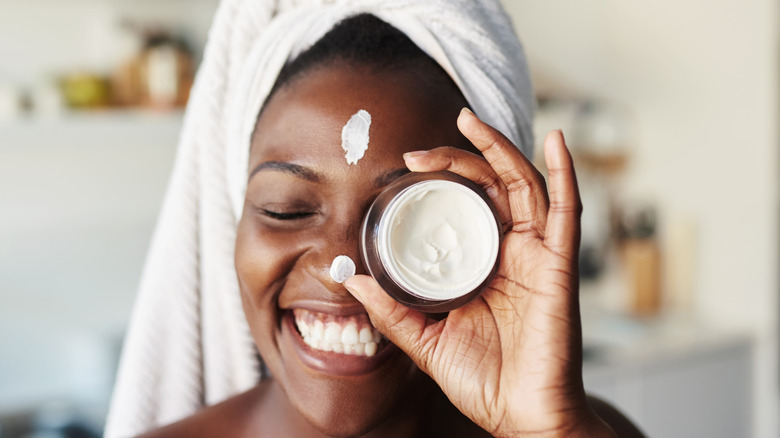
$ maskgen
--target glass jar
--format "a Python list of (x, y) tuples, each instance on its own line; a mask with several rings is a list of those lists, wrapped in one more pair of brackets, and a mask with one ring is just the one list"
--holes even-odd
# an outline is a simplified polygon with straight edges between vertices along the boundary
[(478, 296), (490, 282), (497, 272), (499, 251), (503, 235), (500, 219), (493, 203), (484, 191), (472, 181), (448, 171), (421, 173), (411, 173), (399, 178), (384, 189), (369, 208), (361, 227), (360, 250), (363, 261), (370, 274), (388, 294), (401, 303), (411, 308), (430, 313), (446, 312), (464, 305)]

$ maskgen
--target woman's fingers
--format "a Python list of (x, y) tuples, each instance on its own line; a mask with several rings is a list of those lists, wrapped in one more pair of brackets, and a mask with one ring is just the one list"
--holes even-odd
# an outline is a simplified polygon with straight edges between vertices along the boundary
[(496, 206), (502, 223), (510, 225), (512, 220), (506, 188), (504, 184), (487, 161), (474, 153), (451, 147), (440, 147), (426, 151), (420, 151), (404, 154), (405, 163), (409, 169), (416, 172), (427, 172), (447, 170), (473, 181), (485, 190)]
[(543, 178), (536, 169), (508, 139), (498, 131), (483, 122), (470, 111), (464, 107), (457, 121), (460, 131), (480, 150), (507, 188), (510, 208), (513, 220), (513, 229), (517, 231), (526, 231), (530, 229), (543, 236), (545, 227), (548, 203), (546, 189)]
[(552, 131), (546, 137), (544, 143), (545, 160), (548, 170), (550, 197), (549, 213), (545, 233), (545, 245), (553, 251), (569, 259), (576, 256), (579, 249), (580, 235), (580, 220), (582, 209), (575, 172), (573, 166), (572, 158), (565, 144), (565, 140), (561, 131)]
[(342, 283), (352, 295), (363, 304), (373, 325), (394, 344), (403, 350), (424, 372), (428, 372), (435, 346), (440, 334), (440, 324), (436, 321), (430, 320), (421, 313), (406, 307), (396, 301), (386, 293), (372, 277), (365, 275), (354, 275)]

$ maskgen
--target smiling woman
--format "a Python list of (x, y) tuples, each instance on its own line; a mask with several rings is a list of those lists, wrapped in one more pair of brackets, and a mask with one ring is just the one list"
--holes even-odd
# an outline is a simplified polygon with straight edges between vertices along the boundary
[[(163, 339), (138, 335), (157, 332), (170, 336), (159, 319), (136, 320), (127, 346), (107, 435), (131, 436), (173, 422), (147, 436), (389, 437), (576, 436), (610, 436), (614, 431), (598, 416), (616, 411), (589, 402), (583, 390), (576, 266), (579, 231), (579, 200), (571, 161), (560, 133), (549, 134), (544, 146), (551, 177), (549, 196), (541, 176), (516, 146), (529, 147), (527, 80), (509, 82), (525, 90), (518, 94), (506, 81), (509, 65), (473, 77), (464, 66), (457, 76), (445, 69), (465, 63), (456, 56), (434, 60), (400, 29), (414, 19), (399, 20), (396, 27), (376, 16), (418, 12), (448, 14), (479, 23), (473, 14), (485, 14), (479, 34), (507, 31), (519, 57), (519, 45), (493, 2), (426, 2), (425, 6), (390, 1), (364, 3), (380, 5), (374, 14), (323, 6), (322, 15), (338, 11), (341, 17), (304, 52), (285, 64), (264, 98), (234, 94), (233, 107), (251, 111), (251, 119), (226, 125), (251, 134), (235, 152), (226, 151), (228, 170), (216, 171), (227, 190), (208, 184), (208, 172), (180, 182), (187, 191), (197, 183), (214, 208), (225, 210), (232, 196), (235, 218), (217, 233), (231, 236), (233, 260), (222, 247), (197, 246), (195, 275), (213, 288), (219, 267), (231, 266), (233, 283), (224, 278), (217, 296), (202, 294), (184, 302), (145, 295), (137, 314), (188, 307), (183, 315), (202, 315), (191, 328), (206, 338), (225, 334), (229, 345), (232, 320), (225, 321), (226, 296), (241, 301), (240, 321), (262, 361), (263, 372), (252, 381), (226, 385), (231, 369), (246, 370), (219, 354), (219, 348), (196, 337), (189, 361), (152, 353)], [(506, 230), (500, 249), (497, 274), (480, 297), (447, 314), (425, 314), (405, 307), (389, 297), (367, 273), (358, 252), (361, 221), (372, 202), (386, 186), (405, 173), (447, 170), (473, 181), (488, 193)], [(359, 160), (345, 160), (342, 131), (360, 110), (370, 114), (368, 145)], [(465, 79), (507, 87), (491, 98), (493, 119), (511, 135), (514, 142), (475, 116), (467, 107), (491, 114)], [(340, 255), (356, 261), (356, 274), (340, 284), (330, 276), (331, 264)], [(616, 414), (610, 424), (627, 437), (639, 433)], [(192, 337), (179, 327), (187, 317), (174, 312), (179, 338), (170, 342), (192, 342)], [(230, 159), (243, 156), (247, 159), (231, 170)], [(158, 260), (164, 273), (170, 259)], [(197, 207), (198, 214), (210, 214), (209, 208)], [(322, 25), (317, 14), (310, 24)], [(494, 47), (488, 38), (482, 48)], [(473, 62), (493, 63), (478, 57)]]
[[(349, 292), (330, 278), (329, 267), (335, 256), (344, 254), (359, 261), (358, 244), (360, 223), (369, 204), (393, 176), (406, 172), (403, 153), (440, 145), (469, 145), (454, 123), (460, 110), (466, 103), (448, 77), (431, 59), (428, 67), (376, 69), (369, 65), (354, 65), (333, 55), (326, 65), (316, 65), (290, 80), (268, 100), (253, 136), (249, 167), (261, 169), (248, 182), (244, 212), (238, 227), (235, 262), (246, 315), (260, 354), (274, 378), (268, 385), (280, 385), (293, 407), (307, 420), (294, 425), (311, 424), (328, 435), (356, 436), (381, 426), (389, 432), (407, 428), (409, 421), (399, 414), (426, 411), (411, 401), (429, 398), (434, 386), (406, 354), (384, 339), (368, 341), (361, 354), (343, 351), (350, 344), (348, 332), (372, 331), (365, 309)], [(340, 146), (342, 125), (360, 108), (366, 108), (375, 121), (371, 131), (371, 146), (356, 166), (345, 162)], [(344, 21), (333, 33), (371, 30), (395, 36), (384, 38), (385, 43), (413, 45), (407, 38), (372, 16), (361, 16)], [(300, 328), (309, 325), (325, 327), (322, 342), (304, 343)], [(288, 165), (263, 166), (270, 161)], [(356, 272), (367, 273), (360, 263)], [(426, 56), (418, 48), (417, 57)], [(286, 436), (304, 436), (298, 432)], [(395, 432), (386, 436), (404, 436)], [(291, 129), (297, 125), (308, 129)]]

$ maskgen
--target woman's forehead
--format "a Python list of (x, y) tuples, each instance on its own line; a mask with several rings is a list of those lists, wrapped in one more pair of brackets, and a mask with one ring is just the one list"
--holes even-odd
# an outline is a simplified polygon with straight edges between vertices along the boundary
[(461, 146), (464, 140), (458, 131), (455, 123), (459, 110), (465, 103), (458, 91), (443, 87), (430, 87), (430, 81), (420, 81), (413, 72), (399, 71), (378, 71), (368, 68), (342, 66), (322, 67), (306, 73), (278, 90), (268, 101), (259, 119), (253, 140), (250, 161), (257, 162), (271, 156), (287, 155), (292, 156), (308, 155), (314, 158), (341, 152), (342, 130), (351, 117), (362, 110), (370, 115), (368, 155), (385, 154), (397, 155), (408, 150), (425, 149), (443, 145)]

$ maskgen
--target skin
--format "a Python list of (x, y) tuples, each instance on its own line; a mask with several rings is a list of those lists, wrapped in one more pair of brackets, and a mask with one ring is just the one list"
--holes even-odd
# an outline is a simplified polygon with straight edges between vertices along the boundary
[[(550, 186), (549, 195), (542, 176), (506, 138), (463, 108), (467, 103), (451, 85), (428, 80), (417, 72), (402, 71), (382, 72), (336, 64), (316, 68), (286, 84), (268, 101), (259, 119), (250, 154), (250, 173), (243, 216), (238, 224), (235, 261), (245, 314), (258, 349), (273, 376), (249, 391), (148, 436), (362, 436), (366, 437), (463, 436), (617, 436), (596, 412), (614, 414), (611, 424), (623, 436), (642, 436), (616, 410), (586, 398), (581, 379), (581, 340), (578, 303), (577, 258), (581, 207), (572, 162), (560, 132), (553, 132), (544, 140)], [(430, 171), (447, 169), (481, 184), (496, 204), (506, 228), (498, 277), (480, 298), (440, 319), (402, 307), (381, 290), (361, 265), (357, 240), (364, 212), (384, 186), (406, 171)], [(376, 367), (356, 375), (339, 375), (309, 366), (298, 355), (285, 316), (289, 309), (313, 304), (319, 309), (367, 312), (373, 324), (392, 342)], [(372, 114), (369, 149), (357, 165), (348, 166), (341, 148), (341, 127), (360, 108)], [(349, 255), (357, 264), (357, 274), (342, 285), (331, 280), (327, 270), (336, 255)]]

